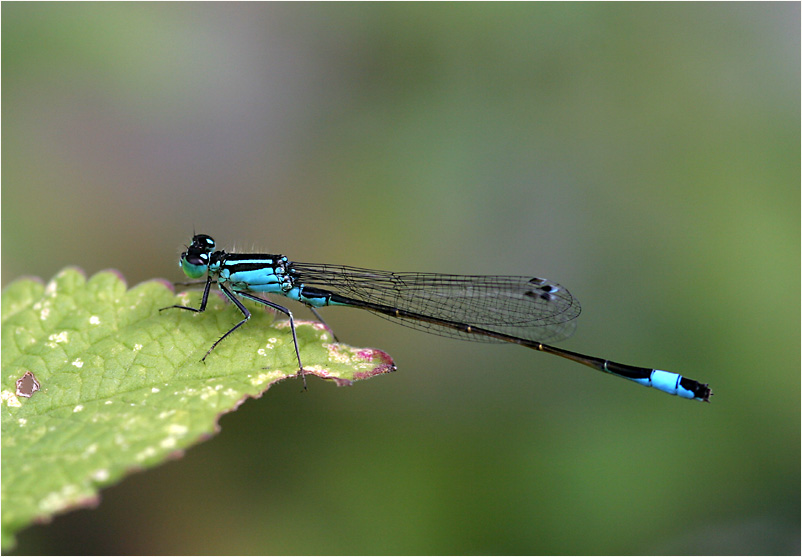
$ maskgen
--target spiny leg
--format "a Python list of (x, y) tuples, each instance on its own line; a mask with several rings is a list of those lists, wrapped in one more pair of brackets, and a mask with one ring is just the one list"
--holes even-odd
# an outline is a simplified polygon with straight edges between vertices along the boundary
[(163, 311), (167, 309), (177, 308), (192, 311), (197, 313), (201, 313), (205, 311), (207, 304), (210, 288), (213, 281), (211, 277), (208, 277), (205, 286), (201, 303), (200, 308), (193, 308), (188, 306), (176, 305), (160, 308), (159, 311)]
[(307, 304), (307, 306), (317, 319), (321, 323), (331, 332), (334, 342), (339, 342), (337, 337), (333, 330), (325, 321), (322, 317), (313, 306)]
[[(249, 319), (251, 315), (249, 311), (236, 298), (228, 289), (220, 285), (221, 289), (226, 295), (238, 308), (244, 316), (244, 318), (216, 341), (206, 353), (201, 360), (203, 362), (220, 342)], [(199, 308), (195, 308), (187, 306), (175, 305), (162, 308), (158, 311), (175, 308), (192, 311), (200, 314), (206, 310), (211, 284), (215, 282), (210, 275), (207, 279), (202, 298), (201, 304)]]
[[(191, 281), (184, 281), (172, 282), (172, 286), (195, 286), (204, 284), (208, 281), (200, 280), (195, 280)], [(211, 280), (212, 284), (216, 284), (216, 280)]]
[[(299, 366), (298, 375), (302, 378), (304, 391), (308, 390), (305, 378), (305, 374), (301, 360), (294, 319), (292, 313), (289, 309), (265, 299), (255, 296), (245, 292), (237, 292), (238, 295), (252, 300), (256, 302), (270, 307), (287, 315), (289, 320), (293, 340), (297, 359)], [(221, 288), (234, 300), (233, 296), (224, 286), (220, 285)], [(238, 301), (234, 301), (243, 311), (247, 311)], [(242, 324), (241, 321), (235, 328)], [(223, 338), (228, 335), (231, 331), (228, 332)]]
[[(208, 356), (220, 342), (249, 319), (251, 315), (248, 311), (236, 298), (233, 294), (221, 285), (220, 287), (226, 295), (238, 308), (243, 313), (244, 318), (216, 341), (213, 344), (200, 361), (204, 361)], [(206, 310), (211, 284), (214, 282), (210, 275), (207, 279), (202, 298), (201, 304), (199, 308), (195, 308), (187, 306), (175, 305), (162, 308), (158, 311), (175, 308), (192, 311), (200, 314)]]
[(235, 295), (222, 284), (218, 284), (219, 287), (223, 292), (237, 307), (243, 315), (245, 317), (216, 341), (213, 344), (205, 354), (201, 361), (205, 361), (208, 356), (220, 342), (245, 323), (250, 319), (251, 314), (243, 304), (237, 299)]

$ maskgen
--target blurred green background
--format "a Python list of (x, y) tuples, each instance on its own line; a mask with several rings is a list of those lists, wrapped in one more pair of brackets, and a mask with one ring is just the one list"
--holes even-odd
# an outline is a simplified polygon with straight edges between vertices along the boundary
[(377, 553), (506, 554), (767, 554), (800, 552), (800, 13), (799, 3), (631, 4), (520, 4), (2, 3), (2, 285), (24, 274), (48, 278), (68, 264), (92, 273), (115, 267), (133, 284), (156, 277), (181, 280), (176, 258), (194, 230), (214, 235), (221, 247), (284, 253), (297, 260), (400, 270), (541, 275), (567, 285), (584, 306), (578, 332), (562, 346), (628, 363), (665, 368), (711, 384), (716, 393), (710, 405), (680, 400), (519, 347), (460, 342), (415, 332), (356, 310), (324, 309), (324, 316), (345, 342), (387, 350), (400, 371), (343, 389), (316, 379), (302, 396), (297, 382), (286, 382), (221, 419), (222, 433), (179, 458), (103, 491), (99, 508), (68, 513), (22, 532), (16, 553), (367, 554)]

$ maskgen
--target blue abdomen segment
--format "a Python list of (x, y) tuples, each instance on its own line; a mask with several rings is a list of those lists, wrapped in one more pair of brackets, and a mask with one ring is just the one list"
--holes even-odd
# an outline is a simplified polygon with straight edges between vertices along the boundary
[(681, 375), (675, 373), (654, 369), (648, 378), (629, 378), (643, 386), (652, 387), (667, 393), (689, 399), (697, 398), (695, 393), (682, 385), (683, 379)]
[[(656, 369), (640, 368), (605, 360), (598, 369), (633, 381), (643, 386), (655, 388), (666, 393), (688, 399), (703, 401), (708, 401), (712, 393), (707, 385), (699, 383), (675, 373)], [(590, 361), (591, 367), (596, 367)]]

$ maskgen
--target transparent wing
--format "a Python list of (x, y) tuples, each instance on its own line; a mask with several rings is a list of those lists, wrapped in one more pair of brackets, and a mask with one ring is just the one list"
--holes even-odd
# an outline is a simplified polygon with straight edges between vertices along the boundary
[[(295, 280), (305, 285), (327, 290), (344, 297), (388, 308), (412, 312), (447, 321), (479, 327), (543, 343), (556, 342), (570, 336), (575, 328), (575, 319), (581, 312), (579, 303), (568, 290), (556, 283), (536, 277), (452, 275), (428, 273), (399, 273), (344, 266), (320, 264), (292, 263), (290, 272)], [(486, 342), (502, 342), (495, 339), (467, 334), (451, 328), (407, 317), (394, 317), (378, 314), (394, 322), (439, 335)]]

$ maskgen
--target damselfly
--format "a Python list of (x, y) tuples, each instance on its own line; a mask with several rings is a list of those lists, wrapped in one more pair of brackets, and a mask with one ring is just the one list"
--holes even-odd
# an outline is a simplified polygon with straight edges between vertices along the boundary
[(403, 325), (435, 334), (476, 341), (513, 343), (566, 358), (592, 368), (685, 398), (708, 402), (712, 393), (708, 385), (665, 371), (628, 365), (565, 350), (545, 344), (565, 339), (572, 333), (581, 306), (567, 289), (549, 280), (535, 277), (451, 275), (427, 273), (397, 273), (345, 266), (293, 262), (283, 255), (263, 254), (238, 254), (216, 251), (215, 241), (209, 235), (197, 234), (180, 258), (179, 265), (188, 277), (195, 280), (207, 276), (200, 308), (176, 305), (161, 309), (177, 308), (197, 312), (205, 311), (212, 282), (239, 308), (244, 318), (214, 342), (204, 356), (203, 361), (222, 340), (248, 321), (251, 315), (238, 296), (272, 308), (288, 316), (299, 367), (299, 375), (304, 375), (292, 312), (283, 306), (262, 298), (256, 294), (276, 294), (304, 303), (320, 318), (315, 309), (327, 306), (340, 306), (361, 308)]

